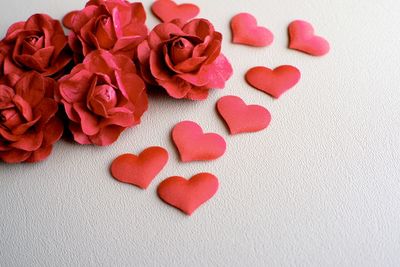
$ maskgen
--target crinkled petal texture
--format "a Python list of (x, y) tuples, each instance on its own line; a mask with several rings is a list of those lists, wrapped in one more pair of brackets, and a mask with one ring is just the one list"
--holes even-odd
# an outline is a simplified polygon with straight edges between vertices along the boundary
[(233, 71), (230, 63), (221, 52), (222, 35), (214, 30), (213, 26), (208, 20), (202, 19), (195, 19), (185, 24), (178, 20), (168, 23), (162, 23), (155, 27), (150, 33), (147, 39), (140, 44), (137, 49), (139, 63), (142, 76), (147, 83), (162, 87), (172, 98), (186, 98), (194, 100), (206, 99), (210, 88), (224, 88), (226, 82), (231, 76)]
[(116, 141), (122, 131), (127, 128), (140, 123), (140, 118), (147, 109), (148, 101), (144, 82), (136, 73), (136, 69), (131, 59), (122, 54), (114, 55), (105, 50), (95, 50), (86, 56), (84, 61), (73, 68), (70, 74), (59, 80), (58, 86), (55, 94), (57, 101), (61, 103), (64, 107), (66, 114), (69, 119), (69, 128), (74, 136), (74, 140), (81, 144), (93, 144), (101, 146), (109, 145)]
[(17, 22), (10, 26), (4, 39), (0, 41), (0, 74), (7, 76), (20, 76), (24, 72), (33, 70), (45, 76), (50, 77), (57, 78), (63, 75), (68, 64), (72, 59), (72, 53), (68, 46), (67, 38), (64, 33), (61, 23), (44, 14), (34, 14), (25, 22)]
[(58, 108), (57, 104), (53, 97), (56, 84), (54, 80), (46, 77), (34, 71), (23, 73), (20, 78), (12, 80), (4, 79), (0, 82), (0, 160), (9, 163), (32, 162), (37, 162), (43, 160), (48, 157), (52, 150), (52, 145), (61, 138), (63, 131), (63, 123), (56, 115)]
[(148, 31), (145, 24), (146, 14), (142, 4), (138, 2), (132, 3), (122, 0), (90, 0), (86, 5), (84, 9), (68, 13), (63, 20), (64, 25), (71, 30), (69, 37), (69, 43), (74, 53), (76, 62), (81, 62), (83, 58), (93, 50), (102, 49), (107, 50), (115, 54), (122, 54), (131, 58), (135, 57), (136, 46), (146, 38)]

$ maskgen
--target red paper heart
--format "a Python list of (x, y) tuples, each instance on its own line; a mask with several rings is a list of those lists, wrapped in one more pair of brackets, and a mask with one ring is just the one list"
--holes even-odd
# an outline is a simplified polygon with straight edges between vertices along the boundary
[(315, 56), (322, 56), (328, 53), (330, 49), (330, 46), (327, 40), (319, 36), (314, 35), (314, 30), (311, 24), (305, 21), (298, 20), (291, 22), (288, 28), (290, 40), (289, 44), (289, 48), (301, 51), (309, 54)]
[(166, 203), (179, 209), (185, 213), (190, 215), (201, 205), (214, 196), (218, 189), (219, 183), (217, 177), (209, 173), (200, 173), (187, 180), (178, 176), (168, 178), (159, 184), (157, 191), (160, 198)]
[(297, 84), (300, 79), (301, 75), (300, 71), (296, 68), (292, 66), (288, 65), (284, 65), (278, 67), (273, 70), (262, 66), (252, 68), (247, 72), (245, 77), (247, 82), (252, 86), (274, 97), (274, 98), (278, 98), (285, 92)]
[(168, 161), (168, 152), (164, 148), (160, 147), (150, 147), (142, 151), (138, 156), (131, 154), (124, 154), (116, 158), (112, 163), (110, 169), (112, 176), (119, 181), (125, 183), (131, 184), (140, 187), (138, 188), (146, 189), (155, 177), (164, 167)]
[(165, 22), (169, 22), (175, 19), (180, 19), (186, 22), (187, 21), (197, 16), (200, 12), (199, 7), (193, 4), (183, 4), (177, 5), (174, 1), (168, 0), (159, 0), (155, 1), (151, 7), (153, 14), (158, 17), (161, 21)]
[(225, 121), (229, 128), (231, 134), (235, 134), (249, 132), (256, 132), (267, 128), (271, 120), (271, 115), (269, 111), (263, 107), (258, 105), (246, 105), (244, 101), (240, 98), (236, 96), (223, 96), (217, 103), (217, 108), (219, 112)]
[(262, 47), (270, 45), (273, 41), (274, 36), (268, 29), (264, 27), (258, 26), (255, 17), (248, 13), (241, 13), (234, 16), (231, 20), (231, 28), (233, 37), (232, 40), (233, 43), (241, 44), (258, 47)]
[(185, 162), (193, 161), (210, 160), (216, 159), (224, 154), (226, 149), (226, 143), (224, 139), (219, 135), (214, 133), (210, 133), (204, 134), (200, 126), (194, 122), (188, 121), (184, 121), (177, 124), (172, 131), (172, 138), (180, 154), (181, 160)]

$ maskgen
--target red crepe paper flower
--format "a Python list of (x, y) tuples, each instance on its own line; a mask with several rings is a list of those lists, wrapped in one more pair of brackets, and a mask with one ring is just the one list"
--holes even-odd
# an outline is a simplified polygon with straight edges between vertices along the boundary
[(63, 74), (64, 69), (72, 59), (72, 54), (69, 49), (67, 43), (67, 38), (64, 33), (61, 23), (44, 14), (35, 14), (29, 18), (26, 22), (18, 22), (10, 26), (5, 37), (0, 43), (0, 74), (7, 75), (20, 75), (24, 72), (32, 70), (36, 71), (45, 76), (57, 77)]
[(54, 89), (56, 84), (54, 80), (45, 77), (36, 72), (25, 72), (19, 80), (14, 83), (9, 80), (2, 80), (0, 83), (0, 160), (8, 163), (31, 162), (38, 162), (48, 157), (52, 150), (52, 145), (61, 138), (63, 131), (63, 124), (56, 115), (58, 108), (57, 102), (53, 99)]
[(222, 35), (214, 30), (213, 26), (208, 20), (202, 19), (195, 19), (183, 25), (180, 21), (175, 21), (171, 23), (162, 23), (155, 27), (150, 33), (147, 39), (138, 46), (138, 58), (143, 78), (149, 83), (164, 88), (169, 95), (174, 98), (186, 98), (194, 100), (206, 99), (210, 88), (223, 88), (226, 82), (232, 74), (233, 70), (229, 62), (221, 52)]
[(138, 124), (142, 115), (147, 109), (148, 101), (144, 82), (136, 73), (135, 67), (131, 59), (123, 55), (114, 55), (107, 51), (103, 50), (96, 50), (89, 54), (82, 63), (74, 67), (69, 75), (65, 76), (59, 80), (59, 85), (56, 94), (56, 99), (63, 105), (70, 122), (69, 127), (74, 137), (75, 141), (81, 144), (93, 144), (103, 146), (108, 145), (116, 141), (122, 131), (126, 128)]
[(66, 15), (63, 20), (64, 25), (71, 30), (69, 37), (69, 44), (75, 54), (75, 60), (79, 62), (82, 58), (94, 50), (101, 49), (108, 50), (113, 53), (123, 54), (131, 58), (134, 56), (137, 45), (146, 38), (148, 31), (145, 24), (146, 14), (142, 4), (137, 2), (133, 3), (121, 0), (92, 0), (87, 3), (85, 8), (79, 11), (73, 11)]

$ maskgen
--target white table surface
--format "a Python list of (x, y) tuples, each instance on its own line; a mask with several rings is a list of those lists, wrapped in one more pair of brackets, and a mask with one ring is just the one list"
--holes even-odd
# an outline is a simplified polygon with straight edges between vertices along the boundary
[[(399, 0), (309, 0), (305, 1), (279, 0), (216, 1), (210, 0), (195, 0), (201, 9), (200, 16), (210, 19), (224, 35), (223, 51), (231, 61), (235, 72), (224, 90), (216, 91), (204, 102), (176, 101), (160, 96), (150, 98), (150, 107), (139, 127), (126, 131), (114, 145), (106, 148), (74, 145), (64, 141), (57, 144), (51, 157), (41, 164), (0, 165), (0, 266), (400, 266), (400, 5)], [(217, 195), (189, 217), (160, 201), (156, 194), (156, 187), (164, 178), (174, 175), (189, 177), (202, 171), (213, 172), (221, 181)], [(196, 121), (207, 131), (214, 131), (226, 137), (228, 147), (226, 155), (217, 161), (201, 163), (180, 163), (170, 137), (170, 130), (175, 123), (187, 119)], [(170, 153), (170, 160), (167, 166), (146, 191), (116, 181), (109, 175), (108, 167), (114, 157), (125, 152), (137, 153), (151, 145), (163, 145)], [(258, 133), (230, 136), (215, 111), (216, 100), (226, 94), (240, 95), (246, 102), (261, 104), (271, 111), (273, 119), (269, 129)], [(302, 71), (302, 79), (298, 85), (277, 101), (244, 83), (244, 74), (248, 68), (258, 65), (273, 67), (291, 63)], [(83, 7), (85, 1), (77, 0), (5, 0), (0, 2), (0, 32), (2, 36), (12, 22), (25, 19), (35, 12), (44, 12), (60, 19), (66, 11)], [(230, 43), (229, 21), (234, 14), (245, 11), (252, 13), (276, 35), (273, 45), (266, 48), (251, 48)], [(330, 41), (332, 49), (328, 56), (317, 58), (287, 49), (287, 25), (294, 19), (309, 20), (319, 33)], [(148, 23), (152, 28), (158, 21), (149, 12)], [(148, 11), (152, 1), (143, 1)]]

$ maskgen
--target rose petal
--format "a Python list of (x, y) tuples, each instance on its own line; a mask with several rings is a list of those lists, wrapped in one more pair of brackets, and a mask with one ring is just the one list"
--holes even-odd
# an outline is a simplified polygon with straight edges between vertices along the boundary
[(13, 142), (18, 141), (20, 137), (15, 135), (11, 133), (5, 129), (1, 127), (0, 128), (0, 137), (4, 138), (7, 141)]
[(233, 72), (232, 66), (231, 65), (227, 59), (223, 54), (220, 54), (220, 55), (212, 64), (204, 66), (202, 70), (203, 72), (204, 70), (204, 75), (208, 77), (209, 82), (207, 85), (208, 88), (224, 88), (225, 84), (226, 81), (232, 76)]
[(23, 99), (29, 103), (31, 107), (35, 107), (43, 98), (46, 92), (45, 93), (44, 81), (43, 77), (39, 74), (35, 72), (30, 72), (22, 77), (17, 83), (15, 87), (16, 87), (16, 94), (21, 96)]
[(87, 55), (83, 63), (88, 71), (93, 72), (97, 72), (105, 74), (109, 76), (112, 76), (115, 69), (119, 69), (116, 63), (113, 55), (109, 52), (105, 50), (96, 50)]
[(191, 88), (193, 89), (189, 91), (187, 95), (187, 99), (188, 98), (192, 100), (203, 100), (207, 98), (209, 94), (209, 89), (195, 88)]
[(46, 159), (51, 154), (52, 150), (52, 146), (48, 146), (46, 147), (42, 147), (30, 153), (32, 154), (24, 161), (30, 163), (34, 163), (42, 161)]
[(18, 109), (20, 113), (24, 117), (26, 121), (31, 121), (33, 116), (32, 108), (31, 107), (28, 102), (25, 101), (21, 96), (17, 95), (15, 95), (13, 99), (13, 101), (15, 105)]
[(171, 79), (171, 77), (166, 71), (166, 67), (164, 62), (162, 62), (160, 57), (153, 49), (150, 53), (150, 70), (152, 75), (158, 80), (166, 81)]
[(83, 145), (90, 144), (92, 143), (87, 135), (83, 133), (83, 132), (79, 124), (71, 122), (69, 126), (69, 128), (73, 135), (74, 140), (78, 143)]
[(13, 150), (5, 151), (0, 151), (0, 159), (5, 162), (8, 163), (17, 163), (24, 162), (30, 156), (32, 152), (20, 150), (18, 149), (11, 149)]
[(210, 22), (208, 20), (204, 19), (193, 19), (184, 26), (182, 30), (187, 34), (196, 36), (202, 39), (203, 40), (208, 36), (212, 35), (214, 32), (214, 28)]
[(159, 45), (167, 40), (171, 39), (171, 35), (179, 36), (183, 36), (186, 35), (178, 26), (172, 23), (164, 23), (157, 25), (150, 33), (148, 37), (149, 46), (153, 49), (156, 49)]
[(98, 133), (100, 129), (98, 123), (98, 121), (95, 115), (89, 112), (82, 103), (74, 103), (72, 108), (76, 111), (80, 118), (80, 121), (83, 133), (87, 135), (94, 135)]
[(106, 126), (99, 131), (99, 133), (93, 136), (90, 136), (90, 139), (93, 144), (101, 146), (106, 146), (111, 144), (115, 142), (118, 138), (121, 133), (125, 128), (124, 127), (114, 126)]
[(32, 131), (30, 132), (25, 134), (17, 141), (9, 145), (11, 146), (11, 147), (26, 151), (34, 151), (38, 149), (42, 144), (43, 138), (43, 133), (42, 131), (36, 132)]
[(163, 87), (171, 97), (179, 99), (184, 98), (190, 90), (192, 86), (188, 83), (181, 79), (175, 76), (172, 80), (168, 81), (159, 81), (159, 85)]
[(82, 102), (86, 96), (88, 88), (90, 88), (93, 79), (93, 75), (90, 71), (83, 70), (73, 75), (66, 76), (65, 79), (59, 82), (59, 91), (61, 96), (65, 101), (69, 103)]
[(71, 29), (73, 28), (74, 20), (75, 15), (80, 11), (72, 11), (68, 13), (63, 17), (62, 22), (63, 24), (66, 28)]
[(43, 140), (43, 145), (41, 146), (46, 147), (50, 146), (59, 140), (63, 134), (64, 128), (63, 122), (58, 118), (57, 117), (53, 117), (46, 125), (43, 130), (44, 135)]

